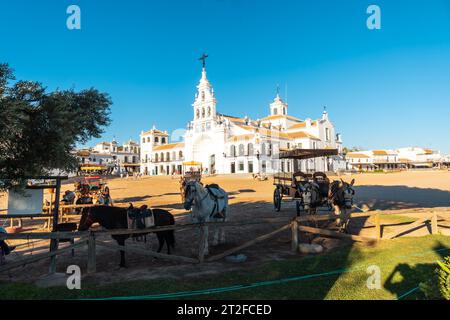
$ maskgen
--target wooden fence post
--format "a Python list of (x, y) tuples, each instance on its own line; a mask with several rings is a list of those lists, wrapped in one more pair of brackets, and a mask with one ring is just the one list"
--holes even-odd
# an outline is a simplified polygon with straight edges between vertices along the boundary
[(435, 212), (434, 211), (432, 216), (431, 223), (431, 228), (432, 234), (439, 234), (438, 223), (437, 213)]
[(207, 246), (208, 238), (208, 226), (202, 225), (201, 224), (200, 229), (199, 245), (198, 254), (198, 259), (200, 263), (204, 262), (206, 246)]
[(90, 273), (95, 273), (96, 271), (96, 250), (95, 237), (95, 233), (91, 231), (89, 234), (88, 243), (88, 255), (87, 272)]
[(380, 241), (381, 237), (381, 232), (380, 217), (380, 213), (378, 209), (375, 215), (375, 227), (376, 237), (377, 241)]
[[(54, 255), (52, 257), (51, 255), (50, 261), (49, 274), (54, 274), (56, 271), (56, 261), (57, 257), (58, 256)], [(58, 250), (59, 240), (60, 239), (51, 239), (50, 244), (50, 250), (48, 251), (52, 252)]]
[[(53, 219), (52, 232), (56, 232), (57, 230), (58, 222), (59, 206), (61, 187), (61, 180), (58, 176), (58, 178), (56, 178), (55, 199), (55, 204), (53, 214)], [(50, 274), (52, 274), (56, 272), (56, 261), (57, 257), (58, 256), (54, 255), (51, 257), (50, 268)], [(58, 250), (59, 243), (59, 239), (51, 239), (50, 244), (50, 251), (53, 251)]]
[(298, 224), (297, 220), (293, 220), (291, 223), (291, 229), (292, 237), (291, 246), (291, 250), (293, 253), (297, 252), (298, 248)]

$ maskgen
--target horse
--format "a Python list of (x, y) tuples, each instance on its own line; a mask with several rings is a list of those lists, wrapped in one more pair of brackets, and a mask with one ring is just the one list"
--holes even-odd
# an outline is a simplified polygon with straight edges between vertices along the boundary
[(327, 205), (330, 210), (334, 209), (335, 214), (339, 216), (339, 217), (336, 221), (341, 232), (347, 232), (350, 212), (349, 211), (353, 205), (353, 197), (355, 193), (354, 188), (353, 190), (354, 178), (350, 183), (346, 183), (341, 179), (340, 181), (336, 180), (329, 184), (324, 184), (320, 185), (320, 182), (315, 181), (306, 183), (303, 185), (298, 185), (300, 191), (301, 189), (304, 208), (309, 214), (316, 214), (318, 209), (322, 206)]
[[(207, 185), (205, 188), (198, 181), (188, 181), (185, 186), (184, 199), (184, 207), (187, 211), (192, 209), (192, 214), (191, 218), (193, 222), (201, 223), (208, 222), (224, 222), (228, 217), (228, 194), (216, 184)], [(213, 240), (213, 246), (223, 243), (225, 243), (225, 231), (223, 227), (216, 227), (215, 230)], [(208, 255), (208, 241), (206, 241), (205, 248), (205, 255)], [(208, 225), (205, 231), (208, 235)]]
[(319, 208), (325, 205), (331, 210), (331, 207), (328, 200), (328, 184), (324, 185), (320, 184), (315, 181), (310, 181), (306, 182), (297, 184), (297, 187), (301, 195), (303, 207), (306, 212), (311, 215), (316, 214)]
[[(125, 208), (108, 206), (96, 206), (83, 208), (82, 214), (79, 225), (78, 230), (83, 231), (88, 230), (93, 223), (98, 223), (107, 230), (120, 229), (128, 229), (128, 214), (136, 210), (140, 210), (140, 209), (136, 209), (130, 204), (129, 208)], [(157, 236), (159, 244), (157, 252), (161, 252), (165, 242), (167, 246), (167, 254), (171, 253), (170, 248), (174, 249), (175, 241), (174, 230), (168, 230), (155, 232)], [(175, 221), (173, 215), (167, 211), (162, 209), (151, 209), (154, 218), (155, 226), (165, 226), (174, 225)], [(121, 246), (125, 246), (125, 240), (131, 235), (127, 234), (123, 234), (119, 235), (112, 235), (111, 237)], [(120, 267), (126, 267), (125, 260), (125, 252), (120, 249)], [(144, 205), (142, 209), (147, 209)]]
[(185, 195), (186, 184), (191, 181), (195, 181), (199, 183), (203, 186), (203, 184), (201, 181), (201, 173), (194, 171), (187, 171), (189, 172), (185, 172), (184, 176), (181, 176), (180, 179), (180, 193), (182, 202), (184, 203), (185, 201), (184, 195)]
[(335, 212), (340, 217), (335, 221), (339, 227), (341, 232), (347, 232), (348, 228), (350, 212), (353, 206), (353, 199), (355, 192), (353, 188), (354, 183), (355, 179), (348, 183), (341, 179), (340, 181), (336, 180), (331, 183), (328, 197), (331, 204), (333, 205)]

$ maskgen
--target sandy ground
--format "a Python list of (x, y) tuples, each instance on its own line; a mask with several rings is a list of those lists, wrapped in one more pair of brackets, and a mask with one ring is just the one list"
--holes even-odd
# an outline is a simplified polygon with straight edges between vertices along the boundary
[[(354, 177), (356, 191), (355, 204), (365, 209), (380, 210), (387, 214), (403, 215), (417, 218), (429, 213), (433, 210), (438, 211), (440, 216), (450, 219), (450, 171), (411, 171), (385, 174), (375, 173), (371, 174), (345, 175), (339, 178), (349, 181)], [(249, 258), (245, 263), (237, 264), (223, 260), (219, 262), (200, 265), (179, 264), (127, 253), (127, 262), (129, 267), (125, 270), (118, 268), (119, 253), (97, 246), (97, 274), (85, 278), (91, 281), (102, 283), (106, 282), (165, 277), (186, 277), (217, 273), (238, 268), (252, 268), (264, 261), (279, 259), (288, 259), (296, 256), (290, 252), (290, 232), (286, 231), (270, 240), (241, 251)], [(283, 202), (281, 212), (277, 213), (273, 210), (272, 197), (274, 188), (271, 178), (267, 181), (258, 181), (246, 175), (218, 176), (204, 178), (204, 183), (217, 183), (229, 193), (230, 201), (230, 221), (265, 221), (265, 223), (251, 224), (227, 228), (227, 243), (218, 247), (210, 247), (210, 253), (215, 254), (278, 228), (295, 216), (295, 207), (293, 202)], [(179, 191), (179, 181), (170, 177), (146, 177), (139, 179), (109, 179), (107, 182), (116, 205), (126, 206), (129, 202), (136, 206), (146, 204), (154, 208), (165, 208), (175, 215), (177, 223), (189, 222), (189, 216), (182, 207)], [(44, 260), (0, 275), (0, 280), (21, 281), (33, 282), (48, 271), (48, 260)], [(176, 255), (195, 256), (197, 245), (196, 229), (176, 232)], [(14, 244), (21, 244), (8, 259), (13, 261), (35, 253), (48, 251), (48, 242), (42, 241), (37, 242), (17, 241)], [(77, 264), (85, 271), (86, 265), (86, 248), (76, 249), (75, 257), (71, 257), (69, 252), (58, 257), (58, 272), (65, 272), (68, 265)], [(352, 221), (352, 234), (373, 235), (374, 229), (366, 218)], [(315, 238), (314, 242), (322, 244), (327, 251), (343, 243), (337, 240), (321, 238)], [(156, 236), (150, 235), (147, 243), (134, 242), (130, 239), (127, 243), (156, 250)], [(423, 227), (407, 235), (417, 236), (428, 234), (429, 230)], [(43, 222), (34, 220), (33, 224), (26, 223), (27, 229), (34, 229)], [(401, 226), (387, 220), (389, 231)], [(63, 190), (73, 188), (73, 184), (65, 184)], [(442, 232), (449, 234), (450, 228), (441, 228)], [(271, 218), (279, 218), (283, 221), (271, 221)], [(109, 237), (104, 241), (112, 241)]]

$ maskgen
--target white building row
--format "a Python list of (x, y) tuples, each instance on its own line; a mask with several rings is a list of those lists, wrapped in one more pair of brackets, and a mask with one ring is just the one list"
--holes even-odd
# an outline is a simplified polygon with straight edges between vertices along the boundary
[(130, 172), (128, 173), (139, 172), (140, 162), (140, 148), (139, 144), (131, 140), (128, 141), (121, 145), (120, 145), (114, 140), (111, 142), (103, 142), (96, 144), (93, 148), (80, 150), (76, 151), (76, 157), (78, 158), (80, 165), (80, 171), (89, 172), (103, 172), (113, 173)]
[(366, 171), (379, 170), (403, 169), (420, 168), (429, 168), (438, 167), (445, 163), (445, 157), (438, 151), (427, 148), (411, 147), (406, 147), (393, 150), (374, 150), (350, 152), (346, 154), (346, 159), (351, 169)]

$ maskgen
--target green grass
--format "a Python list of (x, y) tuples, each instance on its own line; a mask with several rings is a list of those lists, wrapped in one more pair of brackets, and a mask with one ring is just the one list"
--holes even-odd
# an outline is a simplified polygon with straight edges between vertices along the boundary
[(410, 223), (414, 222), (418, 220), (418, 218), (411, 217), (406, 215), (394, 214), (381, 214), (380, 217), (382, 223)]
[[(9, 283), (0, 284), (1, 299), (68, 299), (134, 296), (207, 289), (253, 283), (345, 269), (349, 272), (278, 284), (245, 289), (229, 292), (187, 297), (197, 299), (395, 299), (432, 276), (435, 268), (435, 261), (443, 259), (443, 255), (450, 255), (450, 238), (443, 236), (428, 236), (420, 238), (400, 238), (395, 240), (381, 241), (376, 247), (369, 247), (359, 244), (347, 245), (326, 254), (314, 256), (298, 257), (282, 261), (275, 261), (263, 264), (255, 268), (223, 273), (223, 274), (196, 279), (188, 278), (181, 280), (170, 279), (156, 280), (145, 280), (99, 286), (84, 283), (81, 290), (71, 290), (61, 287), (42, 289), (29, 284)], [(377, 290), (367, 288), (366, 283), (368, 276), (366, 270), (369, 265), (377, 265), (381, 268), (382, 288)], [(406, 297), (406, 299), (423, 298), (418, 291)], [(391, 282), (385, 281), (393, 274)]]

